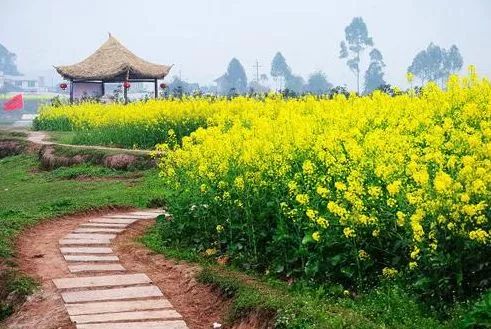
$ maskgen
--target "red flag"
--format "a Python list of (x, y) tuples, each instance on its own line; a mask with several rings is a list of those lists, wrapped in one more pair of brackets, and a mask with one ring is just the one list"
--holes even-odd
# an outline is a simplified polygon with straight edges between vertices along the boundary
[(3, 107), (5, 111), (10, 111), (22, 109), (24, 105), (23, 98), (22, 94), (18, 94), (7, 101), (3, 104)]

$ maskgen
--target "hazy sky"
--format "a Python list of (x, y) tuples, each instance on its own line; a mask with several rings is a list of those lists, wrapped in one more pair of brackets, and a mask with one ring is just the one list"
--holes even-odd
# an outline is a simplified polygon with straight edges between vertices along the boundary
[(307, 78), (312, 71), (323, 70), (333, 84), (346, 84), (352, 89), (356, 80), (343, 61), (338, 58), (340, 41), (344, 38), (344, 29), (355, 16), (362, 16), (377, 48), (382, 52), (386, 65), (386, 80), (390, 83), (405, 86), (405, 72), (416, 53), (432, 42), (446, 48), (456, 43), (464, 58), (464, 66), (475, 64), (481, 74), (491, 76), (491, 1), (485, 0), (305, 0), (178, 0), (174, 1), (142, 0), (85, 0), (81, 1), (63, 0), (0, 0), (0, 43), (18, 55), (17, 63), (21, 72), (36, 72), (50, 69), (51, 65), (72, 64), (81, 60), (98, 48), (106, 40), (108, 31), (139, 56), (156, 63), (176, 65), (171, 72), (171, 76), (180, 72), (183, 79), (208, 84), (223, 73), (231, 57), (237, 57), (244, 66), (249, 78), (253, 77), (255, 59), (262, 65), (261, 73), (269, 73), (271, 61), (277, 50), (281, 51), (294, 72)]

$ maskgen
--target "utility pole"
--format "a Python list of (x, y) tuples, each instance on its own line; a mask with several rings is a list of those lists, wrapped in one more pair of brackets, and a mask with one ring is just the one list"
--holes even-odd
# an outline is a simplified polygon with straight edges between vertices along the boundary
[(263, 67), (261, 65), (260, 66), (258, 61), (256, 58), (256, 62), (254, 66), (252, 67), (255, 68), (256, 74), (256, 82), (259, 83), (259, 68)]

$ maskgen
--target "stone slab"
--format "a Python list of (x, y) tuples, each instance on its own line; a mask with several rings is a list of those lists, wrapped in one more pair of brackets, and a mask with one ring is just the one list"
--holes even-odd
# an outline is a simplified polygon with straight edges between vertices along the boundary
[(153, 214), (138, 214), (136, 215), (132, 214), (123, 214), (119, 215), (107, 215), (103, 216), (103, 218), (114, 219), (137, 219), (135, 220), (142, 219), (153, 218), (156, 216)]
[(80, 225), (81, 229), (83, 227), (88, 227), (93, 228), (91, 227), (108, 228), (125, 228), (130, 224), (126, 224), (122, 223), (121, 224), (117, 223), (85, 223)]
[(188, 328), (185, 322), (181, 320), (176, 321), (160, 321), (138, 322), (132, 322), (110, 323), (88, 324), (79, 324), (75, 327), (78, 329), (188, 329)]
[(131, 285), (144, 284), (148, 284), (153, 283), (147, 275), (142, 273), (137, 274), (130, 274), (112, 275), (102, 276), (84, 277), (68, 278), (54, 279), (53, 281), (55, 285), (58, 289), (66, 289), (75, 288), (94, 287), (117, 286)]
[(116, 234), (111, 234), (93, 233), (70, 233), (72, 234), (68, 234), (63, 238), (66, 239), (93, 239), (97, 240), (104, 239), (114, 239), (116, 236)]
[(118, 264), (85, 264), (81, 265), (69, 265), (68, 267), (70, 272), (74, 273), (81, 272), (96, 272), (117, 271), (125, 271), (125, 269), (122, 265)]
[(164, 211), (160, 211), (156, 210), (157, 211), (142, 211), (132, 212), (129, 214), (136, 215), (148, 215), (146, 214), (155, 215), (162, 215), (166, 213)]
[(64, 255), (65, 260), (68, 262), (115, 262), (119, 261), (119, 260), (118, 256), (112, 255)]
[(171, 309), (165, 310), (155, 310), (143, 311), (127, 312), (111, 313), (99, 314), (83, 315), (71, 316), (70, 319), (77, 324), (82, 323), (96, 323), (111, 322), (122, 321), (165, 320), (173, 320), (182, 319), (179, 313)]
[(116, 233), (114, 234), (120, 233), (124, 231), (124, 229), (120, 228), (115, 228), (97, 227), (81, 227), (74, 230), (73, 233)]
[(114, 300), (132, 299), (152, 297), (162, 297), (163, 295), (159, 288), (155, 286), (141, 286), (137, 287), (113, 288), (96, 290), (80, 291), (64, 292), (61, 294), (65, 303), (74, 303), (95, 301)]
[(106, 247), (61, 247), (60, 250), (62, 254), (109, 254), (113, 253), (113, 249)]
[(148, 300), (120, 301), (93, 302), (78, 304), (66, 304), (65, 306), (68, 313), (70, 315), (98, 314), (120, 312), (134, 311), (158, 309), (172, 308), (172, 306), (168, 300), (164, 299), (152, 299)]
[(117, 224), (130, 224), (135, 222), (139, 219), (127, 218), (97, 218), (89, 221), (89, 222), (94, 223)]
[(97, 239), (99, 240), (93, 239), (63, 239), (59, 241), (60, 246), (61, 245), (105, 245), (110, 244), (111, 241), (108, 239)]

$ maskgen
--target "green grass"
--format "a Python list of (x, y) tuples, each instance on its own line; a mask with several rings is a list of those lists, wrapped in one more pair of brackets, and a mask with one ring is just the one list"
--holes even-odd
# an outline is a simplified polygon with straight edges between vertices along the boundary
[(75, 135), (75, 131), (52, 131), (48, 133), (49, 135), (49, 140), (55, 142), (62, 144), (73, 144), (73, 140)]
[[(163, 198), (157, 172), (153, 169), (141, 172), (142, 177), (128, 181), (123, 180), (84, 181), (69, 179), (81, 176), (98, 177), (117, 175), (122, 173), (97, 166), (84, 165), (68, 168), (61, 168), (51, 172), (44, 172), (37, 169), (38, 163), (34, 156), (21, 155), (0, 159), (0, 175), (2, 182), (0, 189), (0, 259), (11, 256), (13, 251), (13, 242), (17, 234), (25, 227), (34, 224), (40, 220), (106, 206), (124, 206), (147, 207), (153, 200)], [(131, 173), (126, 173), (122, 175), (131, 175)]]
[(274, 317), (275, 328), (283, 329), (348, 328), (382, 328), (407, 329), (418, 328), (425, 329), (462, 328), (459, 317), (462, 312), (455, 312), (454, 318), (443, 322), (439, 320), (432, 314), (426, 312), (425, 308), (394, 282), (385, 282), (378, 287), (363, 293), (345, 295), (344, 289), (340, 285), (326, 283), (322, 285), (305, 282), (298, 282), (291, 285), (265, 276), (247, 275), (236, 269), (219, 265), (211, 258), (204, 257), (188, 249), (179, 249), (162, 246), (157, 229), (153, 228), (140, 240), (144, 245), (171, 258), (200, 264), (203, 269), (198, 276), (198, 281), (217, 287), (224, 296), (232, 299), (228, 322), (233, 323), (253, 311), (270, 318)]

